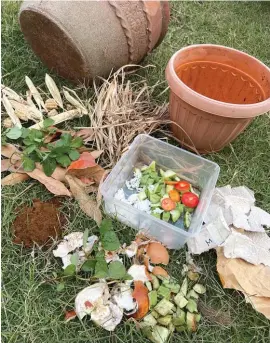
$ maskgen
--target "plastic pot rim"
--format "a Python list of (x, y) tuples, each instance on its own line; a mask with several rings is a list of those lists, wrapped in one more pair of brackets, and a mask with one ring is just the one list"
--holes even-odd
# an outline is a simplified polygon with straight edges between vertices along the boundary
[(236, 104), (224, 102), (212, 99), (201, 94), (193, 90), (184, 83), (177, 75), (174, 68), (174, 63), (177, 56), (181, 52), (203, 47), (208, 48), (212, 48), (214, 47), (229, 51), (235, 52), (242, 55), (243, 57), (251, 59), (266, 69), (270, 76), (270, 69), (263, 63), (254, 57), (246, 53), (236, 49), (220, 45), (210, 44), (195, 44), (183, 48), (175, 52), (170, 59), (167, 65), (165, 73), (167, 81), (172, 92), (173, 92), (183, 100), (192, 106), (201, 110), (221, 117), (240, 118), (252, 118), (270, 111), (270, 97), (261, 102), (252, 104)]

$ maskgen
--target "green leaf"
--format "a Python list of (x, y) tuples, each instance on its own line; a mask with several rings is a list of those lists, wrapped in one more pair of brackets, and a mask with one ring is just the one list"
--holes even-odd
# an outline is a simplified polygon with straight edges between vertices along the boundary
[(71, 264), (67, 266), (64, 270), (64, 275), (67, 276), (71, 276), (75, 274), (76, 270), (76, 266), (73, 264)]
[(113, 228), (112, 221), (109, 219), (104, 219), (101, 223), (100, 228), (100, 232), (102, 235), (106, 232), (111, 231)]
[(29, 134), (30, 130), (27, 128), (22, 127), (21, 129), (22, 131), (22, 135), (21, 136), (22, 138), (26, 138)]
[(83, 246), (85, 249), (88, 239), (89, 233), (89, 229), (87, 228), (86, 228), (83, 234)]
[(73, 137), (71, 144), (70, 143), (71, 148), (80, 148), (83, 144), (83, 139), (80, 137), (75, 137), (74, 139)]
[(133, 278), (130, 274), (126, 273), (123, 279), (126, 280), (133, 280)]
[(101, 240), (103, 248), (106, 250), (110, 251), (114, 251), (118, 249), (119, 249), (120, 245), (119, 239), (114, 231), (107, 231), (109, 232), (105, 232), (105, 234), (101, 236)]
[(6, 136), (10, 139), (16, 140), (16, 139), (20, 138), (22, 134), (22, 130), (21, 129), (17, 127), (12, 127), (14, 128), (10, 128), (6, 134)]
[(114, 261), (109, 264), (109, 277), (112, 279), (122, 279), (124, 278), (126, 274), (126, 270), (124, 264), (119, 261)]
[(67, 155), (62, 155), (57, 157), (56, 156), (56, 160), (61, 166), (65, 167), (68, 167), (70, 165), (71, 161)]
[(96, 264), (96, 260), (92, 259), (93, 260), (88, 260), (85, 262), (84, 263), (81, 268), (82, 271), (87, 272), (94, 271), (95, 269)]
[(36, 148), (36, 146), (34, 145), (29, 145), (24, 151), (24, 153), (29, 154), (31, 154)]
[(102, 249), (102, 251), (98, 251), (95, 256), (95, 257), (97, 261), (104, 260), (105, 258), (105, 253)]
[(50, 118), (46, 118), (43, 122), (43, 127), (46, 128), (47, 128), (53, 125), (54, 124), (54, 120)]
[(48, 176), (51, 176), (54, 171), (56, 167), (56, 163), (55, 159), (53, 159), (49, 157), (45, 159), (42, 163), (44, 173)]
[(107, 263), (104, 258), (103, 260), (99, 260), (96, 262), (95, 269), (95, 277), (100, 278), (104, 278), (108, 276), (108, 268)]
[(56, 290), (58, 291), (56, 292), (60, 292), (64, 290), (65, 286), (65, 284), (64, 283), (61, 283), (57, 284)]
[(58, 276), (56, 272), (55, 271), (53, 272), (52, 273), (54, 277), (55, 278), (59, 277)]
[(69, 153), (69, 157), (72, 161), (76, 160), (80, 157), (80, 153), (76, 150), (71, 150)]
[(79, 263), (79, 256), (77, 252), (76, 252), (73, 254), (72, 255), (70, 260), (73, 265), (77, 266)]
[(68, 133), (63, 133), (60, 138), (60, 139), (64, 144), (64, 145), (68, 146), (72, 146), (71, 145), (72, 136)]
[(35, 162), (27, 156), (23, 156), (23, 168), (26, 172), (30, 172), (34, 170), (35, 168)]

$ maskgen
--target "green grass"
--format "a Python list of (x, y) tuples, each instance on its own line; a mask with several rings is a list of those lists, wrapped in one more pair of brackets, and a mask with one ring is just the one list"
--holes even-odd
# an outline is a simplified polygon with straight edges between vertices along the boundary
[[(146, 341), (131, 322), (126, 322), (119, 326), (115, 332), (111, 334), (94, 326), (87, 318), (81, 323), (77, 320), (65, 324), (63, 320), (63, 309), (73, 307), (75, 294), (83, 287), (83, 283), (70, 283), (64, 292), (57, 294), (55, 287), (43, 281), (51, 275), (53, 270), (61, 268), (52, 256), (50, 251), (35, 250), (34, 258), (30, 255), (31, 251), (12, 245), (11, 226), (15, 216), (15, 209), (25, 204), (30, 204), (33, 198), (49, 199), (51, 195), (41, 186), (31, 181), (15, 186), (3, 189), (2, 216), (2, 335), (4, 343), (48, 343), (61, 342), (65, 343), (102, 342), (141, 343)], [(171, 22), (168, 34), (160, 47), (143, 62), (153, 64), (157, 67), (144, 72), (151, 84), (164, 80), (164, 71), (171, 54), (185, 45), (197, 43), (212, 43), (230, 46), (248, 52), (270, 66), (270, 5), (266, 2), (173, 2), (172, 7)], [(269, 321), (246, 304), (240, 293), (222, 288), (215, 269), (216, 258), (214, 252), (209, 252), (196, 258), (196, 262), (203, 270), (203, 276), (207, 289), (206, 303), (221, 313), (228, 312), (232, 320), (229, 326), (214, 323), (204, 317), (197, 333), (190, 337), (184, 334), (174, 335), (171, 342), (218, 343), (265, 343), (270, 341), (270, 330)], [(206, 157), (220, 164), (221, 172), (218, 184), (246, 185), (255, 191), (258, 205), (270, 212), (270, 185), (269, 181), (270, 139), (270, 114), (257, 118), (237, 140), (220, 152)], [(20, 92), (26, 91), (24, 76), (28, 74), (38, 86), (44, 83), (44, 75), (47, 70), (31, 51), (25, 42), (19, 28), (17, 16), (19, 7), (17, 2), (2, 2), (2, 82)], [(67, 201), (63, 209), (68, 221), (67, 231), (83, 230), (87, 227), (93, 232), (97, 232), (96, 224), (84, 215), (73, 201)], [(171, 251), (171, 273), (177, 277), (185, 258), (185, 250)], [(114, 227), (123, 241), (132, 237), (134, 231), (116, 222)], [(63, 79), (55, 78), (60, 85), (67, 84)], [(165, 83), (159, 88), (162, 92), (166, 87)], [(164, 92), (164, 99), (169, 95)]]

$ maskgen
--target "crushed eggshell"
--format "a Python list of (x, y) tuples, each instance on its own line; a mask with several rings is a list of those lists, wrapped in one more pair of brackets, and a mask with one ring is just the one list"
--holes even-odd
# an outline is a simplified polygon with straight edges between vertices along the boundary
[(167, 265), (169, 262), (169, 256), (168, 251), (161, 243), (157, 242), (152, 242), (148, 245), (146, 253), (147, 255), (150, 259), (152, 263), (157, 264), (162, 264)]
[(111, 292), (112, 297), (112, 301), (116, 304), (122, 309), (127, 312), (136, 311), (137, 307), (137, 305), (136, 301), (134, 301), (132, 294), (132, 290), (130, 286), (124, 283), (117, 283), (113, 288)]
[(138, 245), (134, 240), (128, 247), (124, 248), (124, 251), (126, 255), (130, 258), (131, 258), (136, 255), (136, 254), (138, 250)]
[(91, 313), (95, 308), (106, 303), (110, 297), (109, 290), (107, 283), (103, 282), (99, 282), (85, 288), (78, 293), (75, 300), (75, 309), (77, 316), (81, 319), (86, 315)]
[(83, 244), (83, 232), (73, 232), (66, 236), (64, 236), (63, 241), (61, 241), (57, 247), (57, 249), (53, 250), (53, 255), (56, 257), (61, 257), (61, 258), (67, 255), (71, 252), (78, 248), (80, 248)]
[(141, 281), (144, 283), (152, 279), (148, 272), (145, 266), (144, 265), (140, 265), (134, 264), (129, 268), (127, 273), (132, 276), (133, 280), (129, 280), (125, 281), (128, 283), (132, 283), (132, 281)]
[(108, 331), (113, 331), (117, 325), (121, 322), (123, 315), (123, 310), (116, 305), (109, 301), (106, 305), (100, 305), (93, 310), (91, 314), (91, 319), (94, 323)]

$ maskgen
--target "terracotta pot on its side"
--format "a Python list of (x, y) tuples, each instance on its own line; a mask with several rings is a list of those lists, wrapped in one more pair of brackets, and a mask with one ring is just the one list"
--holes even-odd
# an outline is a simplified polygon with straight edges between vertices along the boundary
[(107, 77), (111, 71), (117, 69), (126, 64), (137, 64), (162, 41), (167, 31), (169, 20), (169, 5), (167, 1), (50, 1), (25, 1), (21, 7), (19, 17), (22, 32), (36, 54), (49, 68), (53, 69), (65, 78), (75, 81), (91, 81), (96, 76)]

